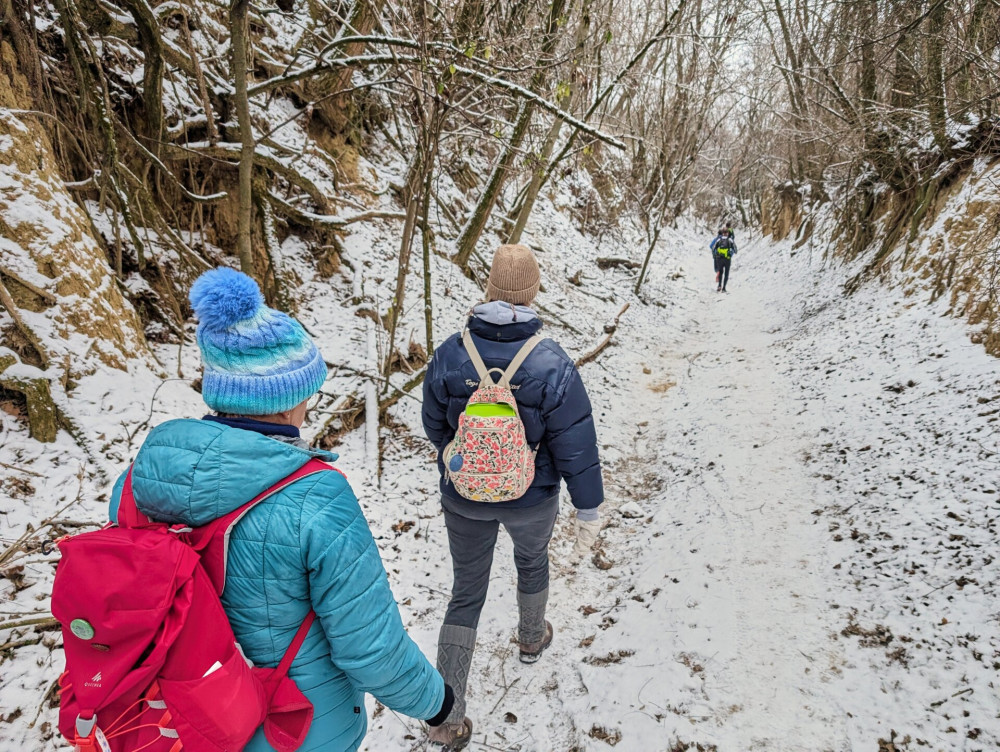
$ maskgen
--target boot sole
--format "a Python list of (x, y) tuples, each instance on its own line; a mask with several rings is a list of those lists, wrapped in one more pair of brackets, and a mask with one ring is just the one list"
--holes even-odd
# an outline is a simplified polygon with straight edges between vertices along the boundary
[(537, 662), (540, 658), (544, 649), (544, 648), (537, 653), (521, 653), (519, 657), (521, 663), (526, 664), (533, 664)]
[(532, 664), (538, 661), (544, 651), (551, 645), (554, 635), (554, 630), (549, 622), (546, 621), (547, 638), (536, 652), (531, 652), (521, 649), (519, 655), (520, 662), (527, 664)]

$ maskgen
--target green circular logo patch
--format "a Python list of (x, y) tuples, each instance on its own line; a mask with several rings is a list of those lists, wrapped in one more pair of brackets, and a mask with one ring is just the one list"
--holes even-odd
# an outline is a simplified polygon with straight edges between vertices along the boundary
[(95, 635), (95, 631), (92, 625), (87, 621), (83, 619), (74, 619), (70, 624), (70, 630), (75, 636), (83, 640), (91, 640)]

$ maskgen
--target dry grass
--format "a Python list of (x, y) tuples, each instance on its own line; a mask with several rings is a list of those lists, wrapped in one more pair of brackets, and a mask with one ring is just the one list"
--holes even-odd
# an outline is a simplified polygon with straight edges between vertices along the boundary
[(648, 388), (652, 392), (661, 394), (666, 392), (676, 386), (676, 382), (668, 378), (658, 382), (649, 385)]

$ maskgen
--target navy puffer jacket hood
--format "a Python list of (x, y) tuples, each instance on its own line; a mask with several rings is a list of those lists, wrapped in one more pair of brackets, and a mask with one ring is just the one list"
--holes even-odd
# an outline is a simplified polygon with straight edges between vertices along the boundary
[[(560, 478), (566, 481), (574, 506), (580, 509), (594, 509), (603, 502), (603, 486), (591, 404), (575, 364), (554, 340), (544, 339), (532, 352), (511, 381), (529, 444), (538, 449), (534, 482), (522, 498), (501, 504), (513, 508), (532, 506), (558, 494)], [(458, 496), (453, 486), (445, 480), (441, 452), (457, 431), (459, 417), (479, 383), (479, 377), (459, 334), (455, 333), (435, 351), (423, 385), (424, 396), (422, 414), (425, 432), (437, 449), (442, 494), (458, 502), (473, 503)], [(526, 340), (542, 329), (542, 322), (535, 318), (496, 325), (473, 315), (468, 325), (476, 347), (488, 368), (506, 368)]]

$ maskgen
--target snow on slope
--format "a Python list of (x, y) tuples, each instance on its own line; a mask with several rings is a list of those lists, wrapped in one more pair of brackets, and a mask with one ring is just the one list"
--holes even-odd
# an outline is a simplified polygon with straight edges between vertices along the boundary
[[(713, 292), (706, 236), (691, 224), (665, 234), (641, 303), (632, 299), (630, 273), (594, 266), (594, 242), (575, 231), (565, 209), (541, 204), (526, 240), (540, 249), (549, 332), (576, 356), (593, 346), (624, 301), (632, 301), (610, 349), (582, 370), (595, 407), (608, 493), (603, 547), (610, 569), (569, 559), (571, 507), (566, 498), (554, 545), (551, 609), (557, 639), (541, 663), (523, 667), (515, 657), (516, 600), (509, 539), (502, 535), (471, 680), (469, 711), (477, 724), (472, 750), (682, 750), (696, 744), (720, 750), (873, 750), (896, 733), (896, 749), (977, 750), (1000, 744), (993, 677), (1000, 654), (1000, 624), (993, 603), (998, 393), (996, 362), (968, 341), (966, 327), (874, 285), (843, 301), (839, 286), (850, 272), (804, 250), (744, 237), (727, 296)], [(376, 490), (373, 448), (362, 427), (344, 438), (340, 463), (363, 499), (407, 626), (430, 657), (451, 584), (431, 447), (421, 437), (418, 400), (406, 398), (393, 410), (394, 428), (384, 432), (381, 488)], [(398, 237), (393, 226), (370, 225), (348, 237), (344, 278), (306, 282), (300, 315), (336, 369), (324, 389), (332, 401), (376, 364), (365, 319), (353, 316), (358, 293), (385, 304)], [(87, 460), (66, 440), (50, 448), (29, 442), (21, 426), (2, 413), (2, 432), (1, 469), (5, 541), (76, 494), (75, 472)], [(30, 725), (63, 658), (50, 631), (41, 642), (4, 655), (0, 679), (0, 749), (49, 750), (54, 711), (43, 706), (35, 726)], [(127, 440), (122, 427), (200, 413), (198, 397), (184, 381), (156, 381), (115, 382), (94, 405), (93, 432), (105, 436), (103, 470), (113, 476), (141, 442), (146, 427)], [(435, 257), (437, 342), (459, 327), (477, 289), (447, 262)], [(23, 560), (29, 578), (16, 596), (10, 579), (0, 583), (7, 615), (45, 610), (53, 557), (40, 549)], [(369, 752), (421, 749), (421, 725), (370, 702)], [(420, 280), (413, 276), (402, 339), (422, 340)], [(168, 370), (196, 375), (196, 353), (191, 346), (159, 353)], [(627, 233), (602, 241), (598, 256), (639, 256), (641, 243)], [(74, 520), (101, 519), (98, 481), (84, 481), (85, 501), (72, 510)], [(306, 250), (289, 240), (285, 258), (308, 280)], [(581, 288), (567, 282), (580, 270)]]

